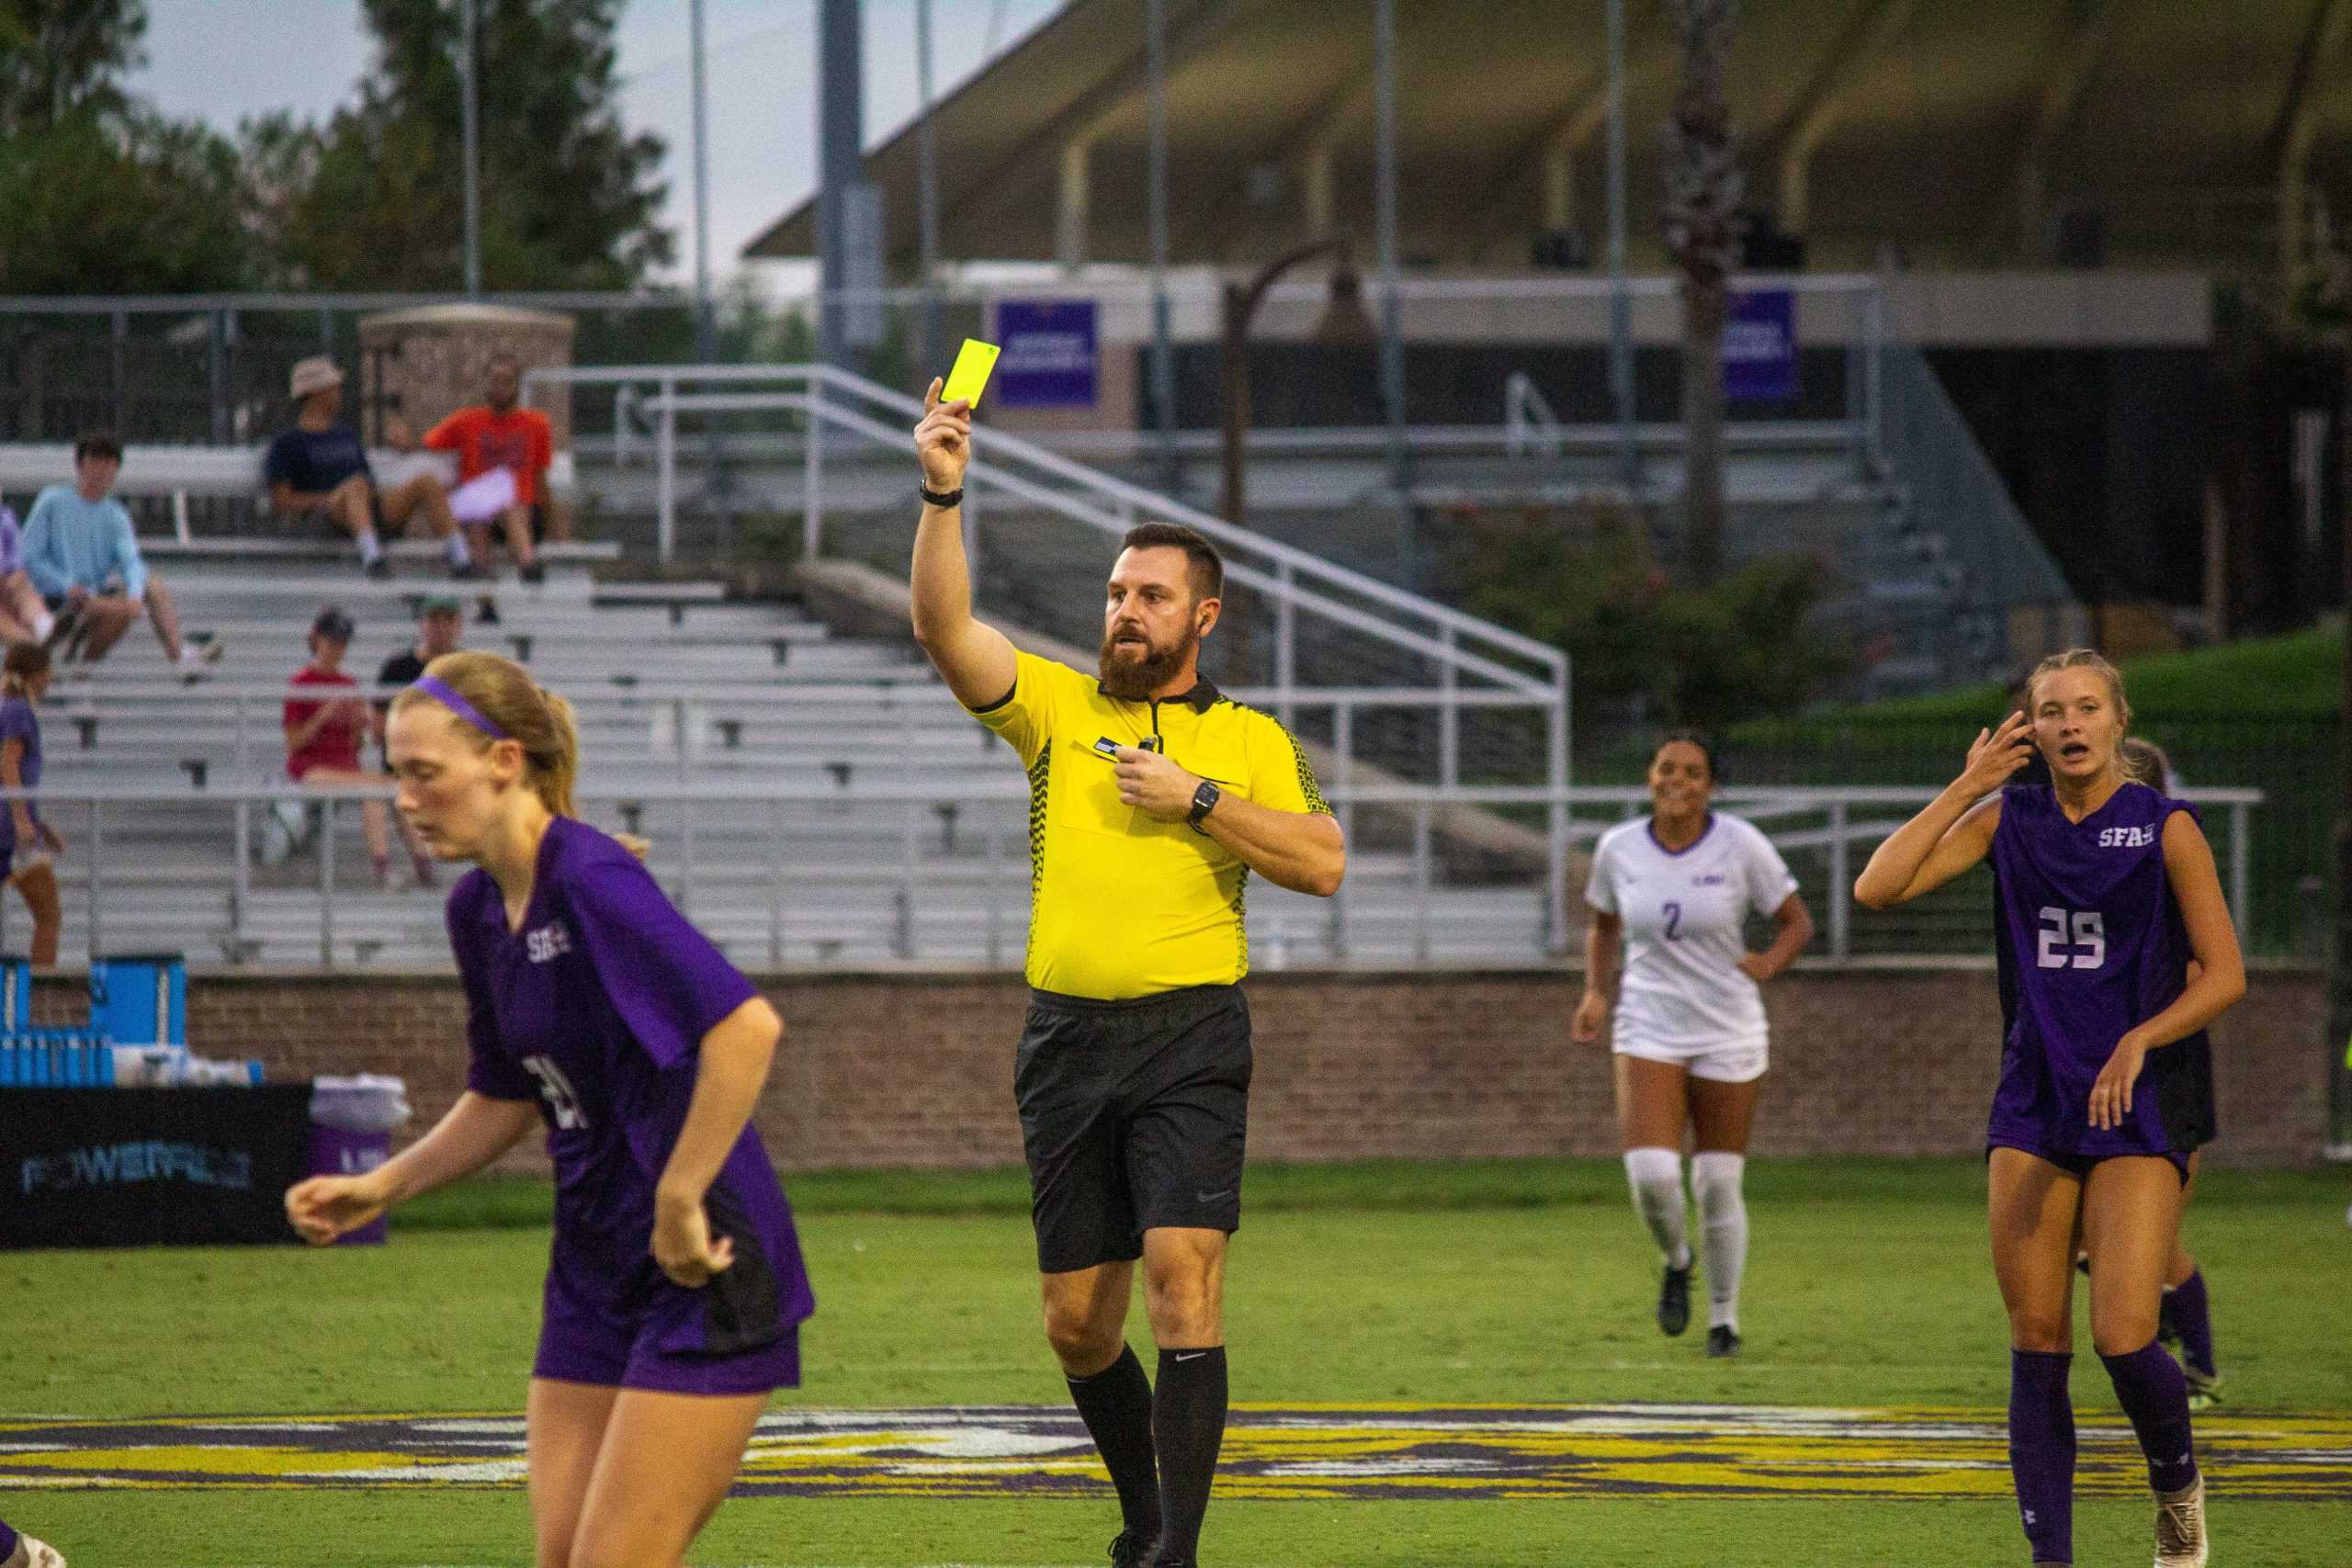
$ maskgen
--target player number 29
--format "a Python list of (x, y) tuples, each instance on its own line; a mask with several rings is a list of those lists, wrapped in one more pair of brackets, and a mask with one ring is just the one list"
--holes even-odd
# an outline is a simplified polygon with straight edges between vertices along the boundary
[(573, 1087), (559, 1065), (550, 1056), (532, 1055), (522, 1059), (521, 1065), (540, 1080), (542, 1094), (551, 1108), (558, 1130), (570, 1130), (586, 1127), (587, 1122)]
[(2038, 933), (2037, 956), (2038, 967), (2095, 969), (2102, 965), (2105, 954), (2103, 915), (2100, 911), (2071, 911), (2056, 907), (2043, 907), (2038, 911), (2041, 922)]

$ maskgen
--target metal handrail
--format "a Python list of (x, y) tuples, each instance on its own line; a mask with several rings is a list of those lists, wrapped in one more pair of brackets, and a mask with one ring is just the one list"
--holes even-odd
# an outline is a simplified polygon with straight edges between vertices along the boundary
[(1566, 427), (1532, 378), (1525, 371), (1514, 371), (1507, 378), (1504, 397), (1505, 451), (1513, 457), (1531, 455), (1530, 430), (1541, 434), (1541, 456), (1555, 457), (1559, 455)]
[[(1026, 883), (1027, 869), (998, 841), (1013, 834), (1011, 807), (1029, 798), (1027, 784), (1009, 769), (933, 784), (899, 778), (823, 789), (777, 783), (758, 789), (686, 781), (610, 787), (587, 780), (580, 798), (630, 813), (650, 805), (674, 805), (681, 811), (673, 888), (683, 908), (693, 908), (698, 873), (695, 808), (703, 806), (763, 807), (774, 865), (751, 868), (769, 889), (770, 958), (782, 962), (787, 842), (785, 808), (796, 805), (865, 807), (878, 814), (896, 810), (901, 849), (890, 870), (902, 925), (902, 956), (916, 957), (924, 889), (971, 878), (969, 873), (926, 861), (917, 848), (918, 808), (947, 813), (967, 805), (1008, 807), (1006, 829), (983, 835), (982, 885)], [(185, 792), (122, 784), (0, 789), (0, 807), (18, 797), (88, 807), (82, 839), (88, 943), (93, 955), (103, 952), (107, 807), (140, 804), (186, 806), (194, 797), (233, 811), (236, 859), (230, 868), (229, 947), (242, 952), (251, 886), (251, 808), (286, 803), (337, 805), (385, 797), (384, 784), (298, 785), (281, 783), (230, 785), (195, 797)], [(1644, 786), (1435, 785), (1356, 782), (1341, 776), (1327, 784), (1324, 795), (1343, 816), (1361, 805), (1410, 812), (1416, 953), (1426, 958), (1431, 948), (1430, 893), (1437, 879), (1431, 827), (1434, 813), (1451, 807), (1537, 807), (1566, 814), (1579, 807), (1609, 809), (1611, 819), (1572, 818), (1572, 833), (1582, 841), (1643, 812), (1650, 797)], [(1767, 833), (1784, 849), (1826, 851), (1826, 942), (1832, 957), (1850, 955), (1852, 847), (1879, 839), (1901, 824), (1896, 813), (1936, 798), (1933, 788), (1895, 786), (1800, 787), (1742, 786), (1717, 791), (1717, 803), (1758, 821), (1815, 812), (1827, 818), (1820, 828)], [(2260, 789), (2195, 786), (2178, 792), (2191, 803), (2229, 811), (2228, 884), (2232, 908), (2244, 918), (2250, 875), (2249, 814), (2266, 799)], [(322, 965), (335, 965), (335, 836), (331, 828), (321, 839), (318, 922)], [(1011, 942), (993, 900), (983, 913), (991, 963), (1007, 961)], [(1330, 903), (1330, 948), (1344, 953), (1351, 913), (1346, 887)], [(1565, 945), (1566, 929), (1547, 915), (1544, 945), (1555, 952)], [(816, 871), (820, 880), (873, 880), (871, 870)]]
[[(1220, 545), (1264, 557), (1298, 573), (1496, 645), (1544, 667), (1555, 685), (1565, 685), (1568, 660), (1558, 649), (1184, 505), (1163, 494), (1076, 462), (1019, 435), (989, 429), (984, 441), (1000, 457), (1030, 464), (1080, 490), (1106, 497), (1122, 507), (1191, 525)], [(659, 415), (684, 408), (718, 412), (731, 407), (797, 408), (847, 425), (844, 414), (820, 397), (791, 404), (685, 403), (675, 389), (685, 383), (814, 383), (918, 421), (924, 412), (919, 400), (834, 367), (814, 364), (550, 368), (526, 373), (526, 392), (543, 382), (579, 385), (654, 383), (662, 389), (655, 398), (639, 400), (638, 408)], [(857, 433), (876, 438), (870, 426)]]

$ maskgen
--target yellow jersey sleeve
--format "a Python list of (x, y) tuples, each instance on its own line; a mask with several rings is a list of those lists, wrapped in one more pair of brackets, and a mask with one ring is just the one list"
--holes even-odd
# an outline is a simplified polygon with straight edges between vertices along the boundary
[(1016, 674), (1013, 687), (1002, 698), (984, 707), (970, 710), (981, 724), (1006, 740), (1019, 755), (1024, 767), (1034, 766), (1053, 737), (1059, 695), (1071, 681), (1084, 681), (1078, 672), (1058, 662), (1016, 649)]
[(1267, 715), (1252, 712), (1254, 722), (1249, 746), (1250, 799), (1259, 806), (1296, 814), (1335, 815), (1319, 790), (1313, 770), (1300, 743), (1279, 721)]

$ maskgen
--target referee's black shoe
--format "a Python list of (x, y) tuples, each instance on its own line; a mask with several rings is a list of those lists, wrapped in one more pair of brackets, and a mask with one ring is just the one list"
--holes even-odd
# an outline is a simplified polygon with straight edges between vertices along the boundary
[(1690, 1320), (1690, 1281), (1695, 1260), (1678, 1269), (1669, 1265), (1664, 1269), (1656, 1314), (1658, 1326), (1666, 1336), (1674, 1337), (1684, 1334)]
[(1123, 1531), (1109, 1546), (1109, 1559), (1112, 1568), (1148, 1568), (1153, 1562), (1158, 1541), (1157, 1537), (1145, 1537), (1131, 1531)]
[(1725, 1359), (1737, 1356), (1742, 1348), (1742, 1341), (1736, 1329), (1727, 1325), (1717, 1325), (1710, 1329), (1706, 1348), (1706, 1354), (1713, 1359)]

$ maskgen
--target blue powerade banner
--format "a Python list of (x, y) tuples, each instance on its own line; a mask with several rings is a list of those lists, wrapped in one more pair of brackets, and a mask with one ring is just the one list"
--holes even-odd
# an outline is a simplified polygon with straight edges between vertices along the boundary
[(1094, 300), (1001, 300), (996, 304), (995, 333), (1002, 353), (994, 370), (989, 399), (999, 406), (1017, 408), (1093, 408), (1098, 400), (1098, 311)]
[(295, 1239), (284, 1217), (281, 1194), (305, 1173), (311, 1085), (304, 1082), (268, 1086), (0, 1089), (0, 1248), (284, 1243)]
[(1725, 397), (1736, 401), (1786, 401), (1795, 400), (1799, 391), (1794, 292), (1786, 288), (1736, 291), (1730, 297), (1723, 346), (1723, 365)]

